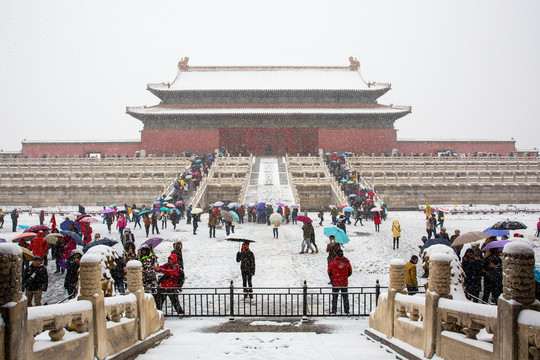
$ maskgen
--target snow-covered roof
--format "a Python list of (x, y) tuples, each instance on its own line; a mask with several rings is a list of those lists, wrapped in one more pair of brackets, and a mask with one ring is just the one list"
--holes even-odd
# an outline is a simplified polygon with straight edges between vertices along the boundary
[(212, 114), (301, 114), (387, 114), (391, 113), (393, 114), (406, 113), (410, 112), (410, 108), (406, 107), (384, 107), (362, 108), (195, 108), (175, 108), (155, 106), (156, 107), (128, 107), (126, 112), (134, 114), (176, 115)]
[(381, 83), (368, 83), (364, 81), (359, 71), (354, 71), (347, 67), (233, 67), (229, 68), (223, 67), (210, 68), (198, 67), (191, 67), (187, 70), (179, 71), (175, 80), (170, 84), (163, 83), (159, 84), (148, 84), (149, 89), (164, 91), (213, 90), (361, 90), (365, 91), (389, 88), (391, 84)]

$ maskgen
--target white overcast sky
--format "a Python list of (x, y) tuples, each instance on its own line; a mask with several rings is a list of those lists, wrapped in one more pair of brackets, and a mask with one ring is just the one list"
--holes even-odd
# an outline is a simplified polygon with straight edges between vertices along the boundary
[(362, 72), (366, 81), (392, 82), (392, 90), (379, 100), (383, 104), (412, 105), (413, 113), (395, 122), (399, 138), (480, 139), (507, 140), (514, 136), (519, 150), (540, 147), (540, 1), (467, 0), (463, 1), (295, 1), (137, 1), (133, 0), (95, 1), (56, 0), (46, 1), (1, 0), (0, 5), (0, 106), (0, 150), (19, 150), (23, 139), (40, 140), (139, 139), (142, 123), (125, 114), (125, 106), (155, 105), (160, 101), (146, 90), (146, 83), (172, 81), (176, 75), (178, 59), (189, 55), (191, 65), (348, 65), (348, 57), (352, 55), (360, 59)]

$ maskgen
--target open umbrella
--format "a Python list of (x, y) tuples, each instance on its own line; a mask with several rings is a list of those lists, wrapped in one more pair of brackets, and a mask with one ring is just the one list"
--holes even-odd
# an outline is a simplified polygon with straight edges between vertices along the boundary
[(74, 212), (70, 213), (70, 215), (77, 217), (83, 215), (79, 212)]
[(136, 215), (139, 214), (140, 214), (141, 210), (137, 209), (132, 209), (132, 213)]
[(341, 205), (340, 204), (339, 209), (343, 209), (348, 206), (350, 205)]
[(204, 211), (200, 208), (193, 208), (191, 211), (192, 214), (198, 214), (203, 212)]
[(147, 245), (152, 246), (152, 248), (154, 248), (160, 244), (163, 240), (162, 238), (154, 237), (155, 238), (151, 238), (142, 243), (141, 246), (146, 244)]
[(347, 206), (343, 208), (343, 211), (348, 212), (353, 212), (354, 210), (355, 209), (350, 206)]
[(21, 248), (24, 259), (28, 261), (32, 261), (34, 256), (32, 252), (29, 249), (22, 247)]
[(459, 236), (459, 237), (455, 239), (451, 246), (454, 247), (468, 243), (488, 238), (490, 235), (484, 232), (476, 231), (472, 231)]
[(357, 195), (355, 194), (350, 194), (349, 197), (357, 197)]
[(159, 211), (161, 209), (157, 208), (154, 208), (150, 210), (150, 213), (153, 214)]
[(25, 225), (18, 225), (19, 228), (23, 229), (27, 229), (31, 226)]
[(229, 203), (228, 206), (230, 208), (236, 208), (242, 206), (238, 203), (232, 202), (234, 203)]
[(6, 243), (6, 240), (2, 238), (0, 238), (0, 243)]
[(111, 208), (108, 208), (102, 211), (103, 214), (114, 213), (115, 211), (115, 210)]
[(24, 232), (31, 232), (36, 233), (39, 231), (48, 231), (50, 230), (49, 227), (48, 227), (44, 225), (33, 225), (35, 226), (30, 226), (30, 227), (24, 230)]
[(192, 177), (192, 175), (186, 175), (185, 178), (187, 179), (191, 179)]
[(27, 241), (32, 238), (36, 237), (38, 235), (35, 233), (23, 233), (16, 236), (12, 239), (12, 242), (18, 242), (21, 240)]
[(504, 246), (508, 243), (512, 241), (508, 240), (498, 240), (500, 241), (495, 241), (491, 242), (482, 249), (482, 251), (487, 251), (491, 249), (498, 248), (504, 248)]
[(59, 233), (52, 233), (45, 236), (46, 241), (50, 244), (55, 244), (58, 240), (58, 239), (63, 237), (63, 235)]
[(180, 211), (179, 210), (175, 208), (176, 209), (172, 209), (171, 211), (176, 213), (179, 214), (180, 214)]
[(76, 217), (75, 222), (80, 222), (81, 219), (88, 217), (90, 217), (90, 215), (88, 214), (83, 214), (85, 215), (80, 215)]
[(296, 208), (296, 209), (300, 208), (300, 206), (295, 204), (296, 205), (292, 205), (291, 208)]
[(146, 210), (141, 212), (140, 211), (139, 215), (143, 215), (147, 213), (150, 213), (152, 211)]
[(178, 201), (174, 204), (178, 206), (179, 206), (184, 204), (184, 202), (182, 201)]
[(264, 209), (264, 208), (266, 204), (263, 202), (259, 203), (256, 205), (256, 207), (258, 210), (263, 209)]
[(368, 199), (364, 200), (364, 203), (374, 203), (374, 200), (372, 199)]
[(346, 179), (342, 179), (341, 181), (340, 179), (340, 182), (345, 183), (349, 180)]
[(276, 205), (278, 206), (285, 207), (285, 204), (281, 203), (282, 202), (277, 202)]
[(167, 204), (167, 208), (171, 208), (169, 209), (175, 208), (175, 205), (171, 204)]
[(233, 221), (233, 217), (229, 212), (225, 210), (221, 210), (220, 213), (221, 217), (226, 221), (232, 222)]
[(235, 212), (231, 210), (230, 209), (229, 213), (232, 217), (234, 220), (234, 221), (238, 222), (239, 221), (239, 217), (236, 212)]
[(200, 175), (200, 173), (198, 172), (193, 172), (192, 174), (193, 176)]
[(337, 206), (333, 205), (329, 205), (330, 210), (331, 209), (333, 209)]
[(80, 220), (80, 222), (87, 223), (92, 223), (99, 222), (99, 220), (93, 217), (89, 216), (90, 217), (86, 217)]
[(218, 201), (213, 204), (211, 205), (217, 207), (222, 206), (225, 204), (221, 201)]
[(518, 221), (514, 221), (506, 220), (505, 221), (501, 221), (491, 226), (492, 229), (499, 230), (512, 230), (527, 229), (527, 226), (522, 223)]
[(297, 216), (295, 220), (306, 223), (312, 223), (312, 219), (306, 216), (302, 215), (298, 216)]
[(102, 239), (95, 240), (88, 243), (84, 246), (83, 251), (85, 253), (91, 248), (98, 245), (105, 245), (111, 247), (117, 244), (119, 242), (106, 238), (100, 238)]
[(332, 234), (335, 238), (336, 243), (345, 244), (351, 240), (349, 238), (343, 230), (336, 227), (325, 227), (324, 230), (324, 235), (328, 237), (332, 236)]
[(75, 241), (77, 245), (84, 246), (84, 242), (82, 240), (81, 236), (74, 232), (66, 230), (67, 231), (61, 231), (60, 233), (66, 236), (67, 236)]
[(272, 224), (277, 226), (281, 225), (282, 221), (283, 220), (281, 215), (278, 213), (272, 213), (269, 219)]
[(162, 201), (156, 201), (151, 204), (153, 205), (161, 205), (162, 203)]
[(421, 251), (423, 251), (431, 246), (436, 244), (440, 244), (445, 245), (450, 247), (451, 245), (451, 243), (447, 240), (443, 238), (435, 238), (433, 239), (428, 239), (425, 243), (421, 248)]
[(491, 227), (486, 229), (483, 232), (487, 233), (488, 235), (493, 236), (500, 237), (504, 235), (508, 236), (509, 235), (509, 231), (507, 230), (498, 230), (492, 229)]
[(170, 209), (166, 207), (162, 207), (161, 209), (160, 207), (160, 210), (166, 212), (170, 211)]
[(347, 181), (347, 184), (353, 184), (353, 181)]
[(169, 201), (173, 199), (172, 196), (168, 195), (170, 196), (165, 197), (164, 199), (165, 201)]
[(241, 233), (235, 232), (237, 233), (232, 233), (224, 239), (228, 241), (239, 242), (255, 242), (255, 241), (252, 235), (247, 233)]
[(65, 221), (60, 224), (60, 229), (63, 230), (69, 230), (72, 224), (77, 230), (81, 231), (81, 228), (79, 224), (73, 221), (72, 221), (68, 220), (70, 221)]
[(375, 207), (371, 209), (370, 212), (377, 212), (382, 211), (382, 208), (378, 207)]

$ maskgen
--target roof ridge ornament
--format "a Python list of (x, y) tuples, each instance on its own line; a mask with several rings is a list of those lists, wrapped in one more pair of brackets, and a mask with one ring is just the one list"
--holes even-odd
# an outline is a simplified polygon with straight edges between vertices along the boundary
[(353, 58), (351, 55), (349, 58), (350, 63), (349, 68), (352, 71), (359, 71), (360, 66), (360, 62), (356, 59), (358, 58)]
[(189, 68), (188, 64), (189, 60), (189, 57), (185, 56), (187, 57), (181, 59), (178, 64), (178, 67), (180, 71), (187, 71)]

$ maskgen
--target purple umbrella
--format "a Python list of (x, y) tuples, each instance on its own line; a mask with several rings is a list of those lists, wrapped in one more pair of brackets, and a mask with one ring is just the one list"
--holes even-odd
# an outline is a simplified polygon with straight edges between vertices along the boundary
[(512, 241), (508, 240), (501, 240), (499, 241), (495, 241), (491, 242), (482, 249), (482, 251), (485, 251), (496, 248), (502, 248), (508, 243)]
[(73, 221), (65, 221), (60, 224), (60, 229), (63, 230), (69, 230), (71, 225), (72, 225), (79, 231), (81, 231), (81, 228), (79, 224)]
[(283, 207), (286, 205), (280, 202), (277, 202), (276, 205), (279, 206)]
[(297, 205), (292, 205), (291, 208), (295, 208), (297, 209), (301, 206)]
[(150, 247), (154, 248), (162, 242), (163, 240), (162, 238), (154, 237), (155, 238), (151, 238), (142, 243), (141, 246), (146, 244), (147, 245), (152, 246)]
[(4, 243), (7, 241), (5, 239), (1, 238), (0, 239), (0, 243)]
[(161, 205), (161, 202), (159, 201), (155, 201), (155, 203), (154, 201), (152, 205)]
[(262, 203), (257, 204), (256, 208), (260, 210), (260, 209), (264, 209), (264, 208), (266, 204), (264, 202), (260, 202)]
[(115, 210), (111, 208), (108, 208), (104, 210), (101, 212), (104, 214), (112, 213), (116, 211)]

